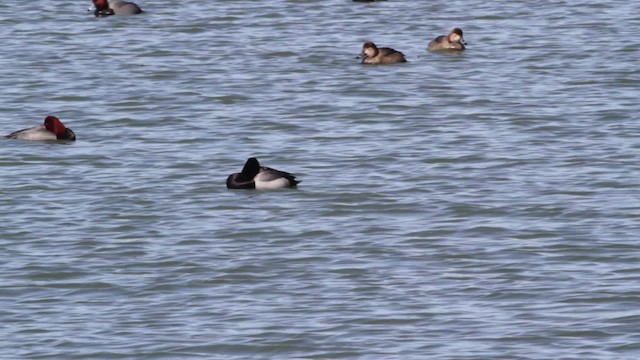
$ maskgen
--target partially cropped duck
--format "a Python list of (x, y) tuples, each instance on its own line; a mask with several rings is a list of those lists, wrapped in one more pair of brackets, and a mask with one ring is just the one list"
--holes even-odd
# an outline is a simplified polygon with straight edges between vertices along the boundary
[(281, 171), (266, 167), (261, 166), (256, 158), (251, 157), (247, 160), (241, 172), (232, 174), (227, 179), (226, 185), (228, 189), (273, 189), (295, 187), (299, 182), (294, 175), (287, 172)]
[(17, 131), (5, 136), (7, 138), (40, 141), (53, 141), (58, 140), (75, 141), (76, 139), (75, 133), (70, 129), (65, 127), (61, 121), (55, 116), (50, 115), (45, 118), (43, 125), (39, 125), (34, 127)]
[(434, 51), (443, 50), (447, 50), (460, 51), (465, 50), (465, 45), (467, 45), (463, 37), (463, 31), (459, 28), (455, 28), (447, 35), (441, 35), (437, 37), (428, 44), (427, 50)]
[(97, 17), (102, 17), (112, 15), (123, 15), (138, 14), (144, 11), (136, 4), (131, 2), (118, 0), (92, 0), (95, 7), (94, 15)]
[(362, 51), (357, 58), (362, 58), (361, 64), (372, 64), (395, 63), (403, 63), (408, 61), (405, 58), (403, 53), (394, 49), (385, 47), (379, 48), (372, 42), (365, 42), (363, 45)]

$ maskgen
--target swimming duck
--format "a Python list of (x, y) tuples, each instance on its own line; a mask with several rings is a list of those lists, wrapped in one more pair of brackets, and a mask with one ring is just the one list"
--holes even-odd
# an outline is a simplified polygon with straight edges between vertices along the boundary
[(295, 187), (300, 181), (296, 180), (294, 175), (287, 172), (281, 171), (266, 167), (261, 166), (256, 158), (251, 157), (247, 160), (241, 172), (232, 174), (228, 178), (226, 183), (227, 189), (275, 189), (280, 188)]
[(393, 49), (384, 47), (379, 49), (373, 42), (365, 42), (363, 45), (362, 51), (357, 58), (362, 58), (361, 63), (366, 64), (398, 63), (403, 63), (408, 61), (405, 58), (403, 53)]
[(115, 0), (110, 2), (107, 0), (92, 0), (95, 7), (94, 15), (97, 17), (102, 17), (112, 15), (123, 15), (138, 14), (144, 11), (136, 4), (131, 2), (119, 0)]
[(57, 117), (50, 115), (45, 118), (43, 125), (39, 125), (34, 127), (17, 131), (5, 136), (7, 138), (38, 141), (55, 140), (60, 140), (75, 141), (76, 139), (75, 133), (70, 129), (65, 127)]
[(444, 50), (449, 50), (460, 51), (465, 50), (465, 45), (467, 45), (463, 38), (463, 31), (459, 28), (455, 28), (447, 35), (441, 35), (437, 37), (428, 44), (427, 50), (433, 51)]

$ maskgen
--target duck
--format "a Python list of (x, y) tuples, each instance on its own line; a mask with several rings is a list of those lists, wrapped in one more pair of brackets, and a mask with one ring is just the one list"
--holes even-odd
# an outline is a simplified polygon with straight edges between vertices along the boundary
[(6, 138), (37, 141), (54, 141), (58, 140), (75, 141), (76, 139), (75, 133), (69, 128), (65, 127), (61, 121), (56, 116), (50, 115), (44, 119), (44, 124), (21, 130), (12, 133), (5, 136)]
[(291, 188), (296, 187), (299, 182), (294, 175), (287, 172), (261, 166), (259, 162), (255, 157), (251, 157), (246, 162), (241, 172), (229, 175), (227, 179), (226, 185), (228, 189), (255, 189), (259, 190), (268, 189)]
[(136, 4), (132, 2), (117, 0), (112, 1), (106, 0), (92, 0), (95, 7), (94, 15), (97, 17), (103, 17), (113, 15), (125, 15), (138, 14), (144, 11)]
[(372, 64), (395, 63), (403, 63), (407, 61), (403, 53), (394, 49), (385, 47), (379, 48), (372, 42), (365, 42), (363, 45), (362, 51), (357, 58), (362, 58), (361, 64)]
[(427, 50), (432, 51), (447, 50), (460, 51), (465, 50), (467, 43), (464, 41), (462, 29), (456, 27), (450, 31), (448, 35), (441, 35), (432, 40), (428, 45)]

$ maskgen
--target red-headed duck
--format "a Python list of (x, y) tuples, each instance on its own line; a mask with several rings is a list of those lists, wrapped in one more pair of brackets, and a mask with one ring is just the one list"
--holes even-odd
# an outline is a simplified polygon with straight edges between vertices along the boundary
[(44, 119), (44, 124), (30, 128), (17, 131), (5, 136), (7, 138), (27, 140), (42, 141), (60, 140), (75, 141), (76, 139), (75, 133), (70, 129), (65, 127), (61, 121), (56, 116), (49, 115)]
[(92, 0), (95, 7), (94, 15), (97, 17), (102, 17), (112, 15), (125, 15), (138, 14), (144, 11), (136, 4), (131, 2), (118, 0), (109, 1), (107, 0)]
[(256, 189), (258, 190), (296, 187), (300, 181), (296, 180), (294, 175), (287, 172), (281, 171), (266, 167), (261, 166), (256, 158), (251, 157), (247, 160), (241, 172), (232, 174), (227, 179), (226, 185), (228, 189)]
[(384, 47), (379, 49), (373, 42), (365, 42), (363, 45), (362, 51), (357, 58), (362, 58), (361, 64), (372, 64), (395, 63), (403, 63), (408, 61), (405, 58), (403, 53), (393, 49)]
[(463, 31), (459, 28), (455, 28), (447, 35), (442, 35), (437, 37), (428, 44), (427, 50), (434, 51), (443, 50), (447, 50), (460, 51), (465, 50), (466, 43), (463, 38)]

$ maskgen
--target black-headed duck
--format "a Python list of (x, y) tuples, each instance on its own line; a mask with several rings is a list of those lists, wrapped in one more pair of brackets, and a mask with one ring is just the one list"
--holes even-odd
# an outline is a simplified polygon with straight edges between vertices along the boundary
[(283, 171), (261, 166), (256, 158), (251, 157), (247, 160), (241, 172), (232, 174), (227, 179), (226, 185), (228, 189), (256, 189), (258, 190), (296, 187), (300, 181), (296, 180), (294, 175)]
[(138, 14), (144, 11), (136, 4), (131, 2), (119, 0), (92, 0), (95, 7), (94, 15), (97, 17), (101, 17), (113, 15), (125, 15)]

